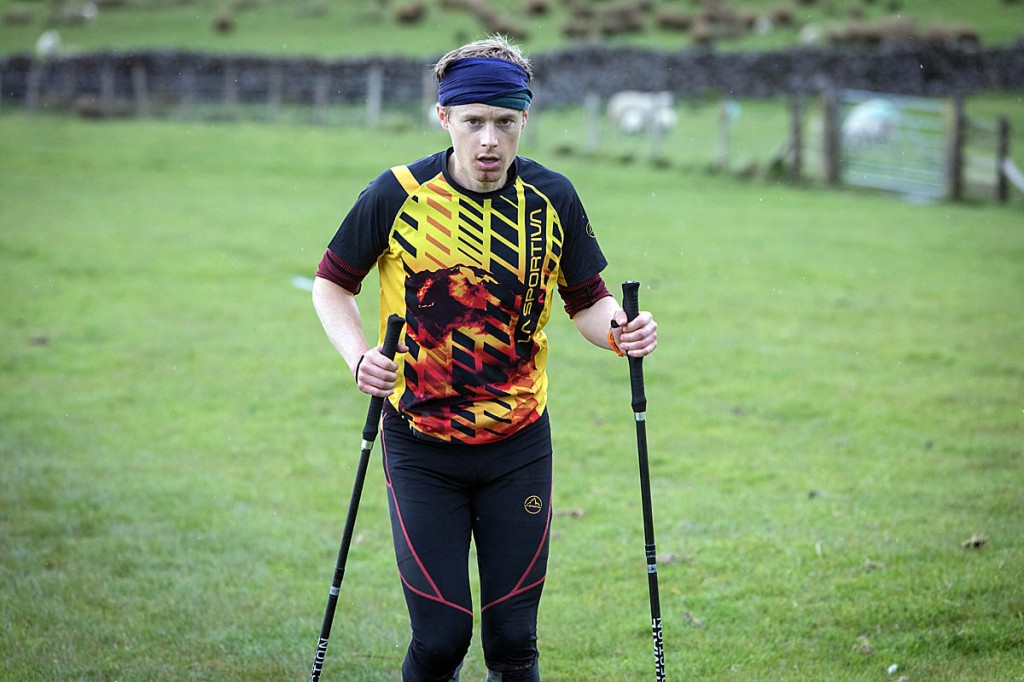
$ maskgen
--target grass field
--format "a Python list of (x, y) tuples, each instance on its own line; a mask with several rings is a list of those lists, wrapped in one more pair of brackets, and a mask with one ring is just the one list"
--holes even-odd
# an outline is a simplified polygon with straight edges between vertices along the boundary
[[(354, 471), (365, 405), (318, 327), (307, 293), (291, 285), (294, 276), (310, 276), (341, 216), (367, 181), (381, 169), (444, 145), (436, 132), (160, 122), (89, 123), (54, 116), (0, 118), (0, 538), (0, 680), (281, 680), (307, 677)], [(610, 260), (608, 283), (641, 279), (641, 304), (659, 317), (661, 347), (646, 363), (649, 432), (669, 680), (1024, 680), (1024, 524), (1024, 234), (1019, 206), (911, 204), (890, 196), (796, 188), (635, 164), (625, 169), (523, 148), (574, 178)], [(541, 617), (542, 664), (547, 682), (651, 679), (650, 636), (632, 414), (625, 365), (580, 340), (564, 314), (549, 324), (557, 504), (550, 570)], [(351, 681), (394, 680), (408, 635), (390, 543), (382, 476), (374, 458), (323, 679)], [(475, 644), (462, 679), (482, 680), (481, 654)], [(376, 315), (371, 285), (361, 301), (367, 319)]]
[[(378, 54), (384, 49), (409, 55), (436, 57), (454, 46), (488, 31), (485, 25), (464, 11), (447, 8), (441, 0), (426, 0), (423, 20), (405, 25), (395, 19), (396, 12), (416, 1), (350, 0), (335, 3), (324, 0), (129, 0), (97, 3), (100, 12), (94, 21), (70, 23), (62, 18), (81, 10), (85, 0), (0, 0), (0, 16), (19, 16), (21, 21), (0, 21), (0, 50), (4, 52), (31, 51), (40, 33), (48, 27), (57, 27), (69, 49), (88, 51), (100, 49), (175, 48), (266, 54), (340, 56)], [(860, 13), (867, 24), (896, 17), (912, 20), (922, 31), (942, 27), (969, 27), (975, 30), (984, 46), (1008, 45), (1020, 38), (1023, 13), (1019, 2), (999, 0), (885, 0), (778, 2), (774, 0), (730, 0), (727, 5), (768, 18), (781, 8), (793, 14), (793, 24), (777, 26), (768, 33), (749, 32), (739, 39), (717, 41), (716, 49), (774, 49), (797, 44), (802, 26), (813, 23), (824, 31), (846, 25), (852, 12)], [(488, 3), (521, 34), (520, 42), (531, 52), (561, 48), (567, 43), (562, 31), (569, 18), (568, 2), (551, 0), (544, 14), (531, 15), (526, 12), (527, 0)], [(688, 48), (693, 45), (688, 33), (659, 28), (655, 16), (664, 10), (695, 14), (699, 3), (680, 0), (654, 0), (644, 18), (642, 30), (603, 39), (610, 44), (627, 44), (666, 49)], [(234, 29), (223, 33), (213, 30), (216, 17), (231, 17)], [(598, 11), (625, 4), (595, 2)]]

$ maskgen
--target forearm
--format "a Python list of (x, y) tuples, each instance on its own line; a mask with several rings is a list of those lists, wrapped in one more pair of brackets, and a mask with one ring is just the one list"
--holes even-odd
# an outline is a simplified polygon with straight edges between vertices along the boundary
[(363, 332), (361, 317), (353, 293), (336, 284), (320, 277), (314, 278), (312, 298), (314, 306), (328, 339), (343, 358), (351, 373), (355, 375), (357, 365), (361, 357), (370, 347)]
[[(601, 348), (613, 350), (609, 340), (609, 329), (616, 345), (621, 352), (634, 357), (643, 357), (653, 352), (657, 345), (657, 325), (650, 312), (642, 311), (632, 320), (627, 323), (627, 315), (612, 296), (607, 296), (598, 300), (589, 307), (579, 311), (572, 318), (578, 330), (588, 341)], [(612, 319), (616, 321), (616, 327), (612, 328)]]
[(612, 320), (621, 309), (613, 297), (605, 296), (587, 308), (577, 312), (572, 319), (581, 335), (593, 344), (603, 349), (612, 350), (608, 340), (608, 333)]

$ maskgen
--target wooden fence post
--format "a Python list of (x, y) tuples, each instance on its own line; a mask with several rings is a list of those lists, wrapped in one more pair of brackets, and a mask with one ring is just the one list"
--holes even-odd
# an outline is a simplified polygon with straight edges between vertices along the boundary
[(193, 67), (189, 66), (185, 66), (180, 73), (181, 85), (181, 98), (182, 114), (185, 119), (194, 119), (196, 114), (197, 84), (197, 75)]
[(315, 124), (320, 125), (327, 125), (328, 121), (328, 95), (330, 84), (330, 76), (326, 66), (322, 66), (318, 71), (315, 78), (314, 87), (313, 118)]
[(601, 99), (599, 93), (593, 91), (589, 91), (585, 94), (584, 101), (584, 109), (586, 120), (586, 142), (587, 152), (594, 153), (599, 149), (600, 143), (600, 113)]
[(267, 75), (268, 85), (267, 119), (271, 122), (276, 122), (280, 115), (283, 93), (283, 76), (281, 64), (277, 61), (272, 61), (269, 66)]
[(963, 160), (965, 137), (965, 122), (963, 97), (958, 94), (951, 99), (949, 107), (948, 135), (946, 157), (946, 198), (953, 201), (961, 200), (963, 193)]
[(668, 130), (657, 120), (658, 112), (651, 112), (650, 121), (650, 140), (651, 144), (650, 151), (650, 158), (657, 161), (661, 156), (663, 144)]
[(27, 78), (25, 104), (28, 111), (36, 111), (39, 107), (42, 76), (42, 66), (38, 60), (32, 60), (28, 71)]
[(77, 86), (77, 68), (71, 69), (66, 62), (60, 72), (60, 77), (58, 80), (58, 96), (57, 100), (62, 107), (73, 107), (76, 96)]
[(115, 100), (116, 96), (115, 87), (115, 74), (112, 61), (109, 59), (104, 59), (101, 64), (100, 69), (100, 85), (99, 102), (101, 115), (109, 117), (113, 115), (115, 110)]
[(728, 99), (722, 99), (719, 104), (718, 119), (718, 152), (715, 166), (718, 171), (727, 171), (729, 167), (729, 162), (731, 142), (731, 118), (729, 112)]
[(141, 61), (135, 61), (132, 66), (132, 87), (136, 113), (139, 118), (149, 118), (152, 113), (149, 98), (146, 68)]
[(230, 57), (225, 57), (225, 61), (223, 69), (223, 103), (225, 115), (230, 118), (234, 118), (238, 116), (239, 96), (237, 69)]
[(438, 99), (437, 94), (437, 85), (431, 70), (424, 70), (422, 84), (422, 97), (423, 117), (421, 120), (424, 126), (428, 127), (432, 127), (436, 119), (435, 108)]
[(790, 115), (790, 149), (792, 156), (789, 176), (791, 181), (799, 181), (802, 176), (803, 149), (802, 94), (798, 92), (794, 94), (791, 100)]
[(1008, 178), (1003, 169), (1006, 162), (1009, 157), (1010, 123), (1008, 117), (1002, 115), (998, 120), (997, 165), (997, 175), (996, 198), (999, 203), (1006, 203), (1009, 198), (1009, 183)]
[(830, 185), (838, 185), (841, 179), (840, 174), (840, 166), (841, 144), (838, 97), (834, 89), (830, 88), (823, 91), (823, 162), (825, 181)]
[(365, 115), (366, 124), (370, 127), (375, 127), (379, 125), (381, 116), (383, 93), (384, 72), (382, 66), (378, 64), (373, 64), (368, 71), (367, 80), (366, 110)]

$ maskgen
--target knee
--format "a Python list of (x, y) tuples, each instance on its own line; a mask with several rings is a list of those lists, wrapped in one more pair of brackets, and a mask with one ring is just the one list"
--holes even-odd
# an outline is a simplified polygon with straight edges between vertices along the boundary
[(428, 680), (449, 679), (462, 661), (468, 651), (472, 634), (472, 624), (465, 627), (451, 628), (424, 628), (422, 632), (415, 632), (405, 665), (418, 673), (410, 678)]
[[(483, 646), (486, 663), (489, 669), (496, 672), (511, 673), (528, 671), (534, 668), (538, 657), (536, 631), (532, 624), (520, 624), (504, 623), (499, 626), (493, 625), (485, 630), (483, 638)], [(508, 679), (521, 679), (518, 677), (509, 677)]]
[(525, 668), (504, 667), (499, 671), (489, 667), (494, 664), (488, 663), (488, 671), (486, 682), (540, 682), (540, 678), (539, 665), (535, 662), (533, 665)]

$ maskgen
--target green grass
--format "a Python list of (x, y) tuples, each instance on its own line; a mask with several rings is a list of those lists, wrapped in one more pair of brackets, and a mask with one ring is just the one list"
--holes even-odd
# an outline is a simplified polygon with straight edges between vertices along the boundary
[[(56, 25), (70, 48), (84, 50), (162, 47), (268, 54), (342, 56), (357, 54), (378, 54), (387, 46), (387, 51), (432, 58), (486, 31), (485, 26), (464, 12), (441, 8), (441, 0), (427, 0), (427, 17), (417, 25), (402, 25), (395, 20), (395, 11), (413, 0), (385, 3), (378, 0), (347, 0), (341, 3), (324, 0), (235, 0), (126, 0), (121, 7), (101, 7), (98, 19), (83, 25)], [(749, 34), (741, 40), (721, 41), (717, 49), (772, 49), (796, 45), (800, 26), (811, 22), (826, 29), (845, 24), (850, 6), (861, 7), (868, 22), (899, 14), (925, 29), (937, 26), (968, 25), (977, 30), (984, 45), (1012, 44), (1021, 34), (1020, 7), (1000, 0), (980, 0), (967, 5), (960, 0), (901, 0), (896, 10), (889, 1), (842, 3), (819, 1), (803, 6), (766, 0), (736, 0), (729, 4), (767, 15), (780, 6), (792, 8), (798, 25), (779, 28), (766, 35)], [(0, 13), (13, 9), (28, 13), (28, 24), (0, 23), (0, 42), (3, 52), (30, 51), (40, 33), (68, 10), (83, 6), (80, 0), (45, 2), (38, 0), (0, 0)], [(567, 44), (560, 31), (569, 17), (565, 2), (550, 0), (547, 15), (524, 16), (525, 0), (502, 3), (491, 0), (491, 4), (526, 31), (521, 43), (532, 52), (558, 49)], [(689, 35), (657, 28), (654, 16), (660, 8), (695, 13), (693, 5), (682, 0), (659, 0), (647, 15), (644, 32), (608, 39), (609, 44), (628, 44), (667, 49), (690, 48)], [(217, 33), (213, 27), (215, 16), (234, 16), (235, 29), (227, 33)]]
[[(353, 474), (365, 406), (291, 277), (310, 274), (343, 213), (374, 173), (444, 145), (440, 132), (158, 122), (87, 123), (54, 116), (0, 118), (0, 483), (0, 680), (301, 680), (310, 666)], [(641, 304), (659, 317), (660, 350), (646, 362), (649, 432), (669, 679), (877, 680), (892, 663), (911, 680), (1024, 680), (1024, 473), (1024, 370), (1024, 241), (1019, 206), (910, 204), (888, 195), (816, 190), (706, 176), (685, 167), (656, 171), (641, 163), (623, 167), (577, 155), (554, 157), (546, 134), (523, 150), (573, 177), (610, 260), (607, 282), (642, 279)], [(581, 340), (563, 314), (550, 323), (557, 518), (540, 632), (546, 681), (649, 679), (651, 656), (635, 448), (625, 365)], [(377, 459), (370, 471), (324, 677), (352, 681), (393, 680), (408, 638)], [(478, 643), (471, 652), (464, 680), (483, 677)], [(376, 310), (372, 294), (363, 296), (368, 327)], [(962, 546), (975, 533), (988, 539), (978, 550)]]

